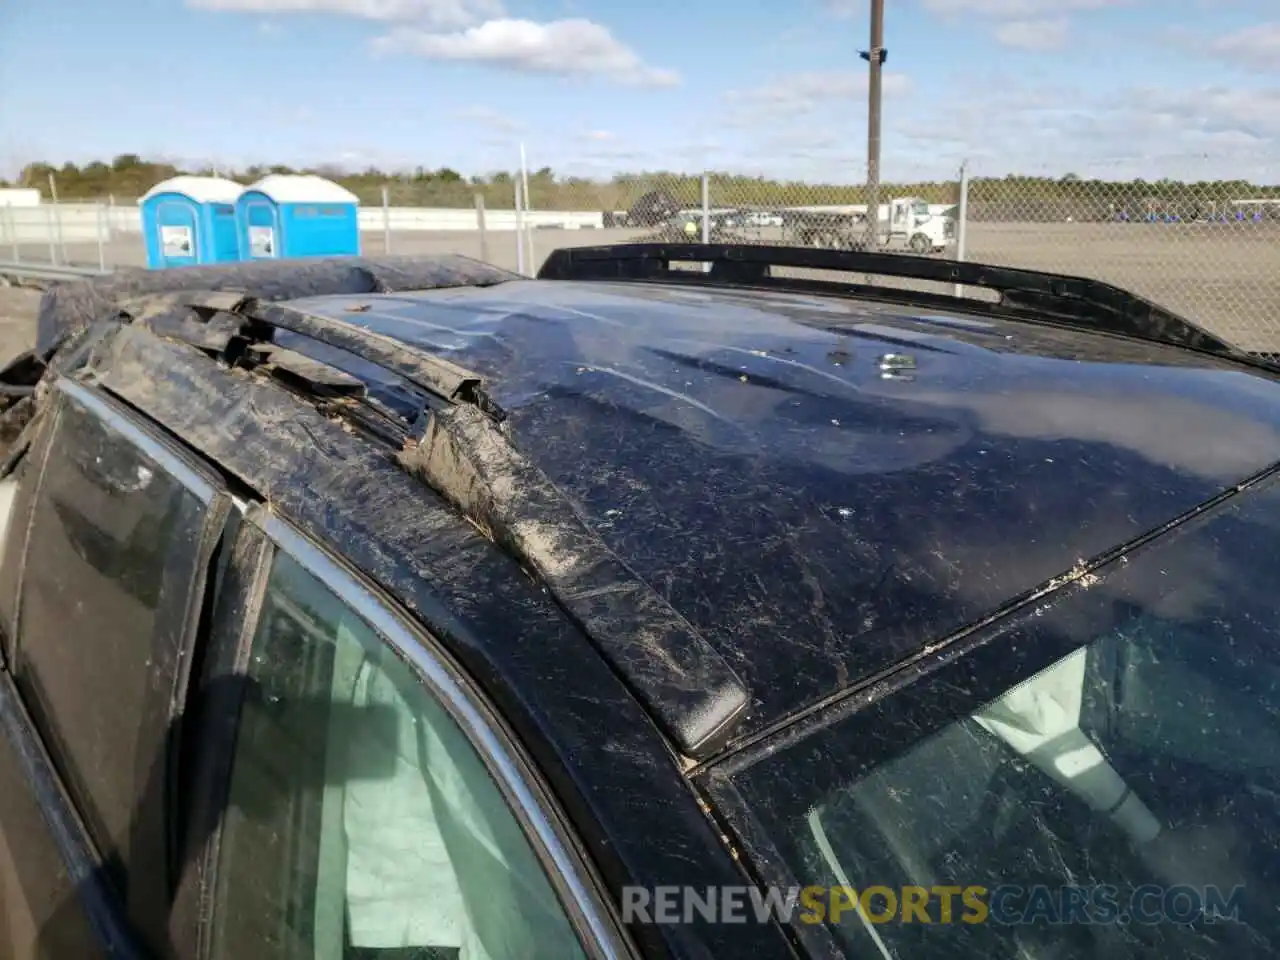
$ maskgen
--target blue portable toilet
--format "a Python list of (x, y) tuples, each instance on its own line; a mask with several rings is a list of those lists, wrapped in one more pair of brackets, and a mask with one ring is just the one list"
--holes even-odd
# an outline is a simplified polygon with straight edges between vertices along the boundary
[(153, 186), (139, 202), (148, 264), (151, 269), (236, 261), (240, 259), (240, 246), (236, 220), (235, 204), (244, 188), (239, 184), (223, 178), (185, 175), (172, 178)]
[(357, 197), (336, 183), (315, 175), (268, 175), (247, 188), (236, 201), (242, 260), (247, 260), (360, 254), (360, 241)]

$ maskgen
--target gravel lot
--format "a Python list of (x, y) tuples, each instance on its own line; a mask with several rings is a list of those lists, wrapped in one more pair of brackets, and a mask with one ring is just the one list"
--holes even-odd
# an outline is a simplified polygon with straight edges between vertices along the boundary
[[(1032, 224), (970, 223), (967, 241), (969, 260), (1093, 277), (1131, 289), (1193, 319), (1247, 349), (1280, 350), (1280, 224)], [(485, 243), (473, 232), (420, 232), (392, 234), (390, 251), (399, 254), (463, 253), (515, 270), (518, 262), (515, 232), (492, 232)], [(526, 261), (536, 267), (556, 247), (621, 242), (638, 238), (637, 231), (611, 230), (535, 230), (533, 234), (533, 255)], [(144, 265), (139, 237), (120, 237), (103, 250), (108, 265)], [(71, 245), (67, 249), (67, 259), (74, 263), (97, 265), (97, 245)], [(31, 245), (20, 250), (24, 260), (48, 262), (48, 246)], [(365, 251), (374, 255), (384, 251), (385, 239), (381, 233), (365, 233)], [(758, 242), (781, 242), (781, 230), (767, 229), (746, 232)], [(11, 258), (12, 250), (4, 250), (0, 257)], [(0, 318), (7, 312), (0, 300)]]

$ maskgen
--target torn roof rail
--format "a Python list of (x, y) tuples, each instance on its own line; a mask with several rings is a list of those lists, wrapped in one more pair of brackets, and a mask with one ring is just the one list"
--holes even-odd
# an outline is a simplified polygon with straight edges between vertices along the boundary
[[(963, 297), (833, 281), (774, 277), (771, 267), (805, 268), (931, 281), (988, 289), (1001, 293), (999, 304), (973, 300), (975, 308), (998, 314), (1012, 314), (1049, 323), (1055, 322), (1202, 351), (1261, 366), (1259, 362), (1191, 321), (1122, 288), (1097, 280), (1038, 271), (893, 253), (837, 250), (805, 247), (686, 243), (636, 243), (555, 249), (538, 272), (538, 279), (569, 280), (656, 280), (694, 284), (738, 284), (824, 292), (833, 295), (857, 294), (964, 304)], [(671, 262), (710, 263), (709, 273), (670, 268)]]
[(460, 508), (468, 519), (538, 576), (554, 598), (616, 670), (682, 754), (696, 761), (711, 755), (726, 743), (749, 707), (749, 692), (727, 661), (680, 613), (639, 577), (585, 524), (568, 500), (543, 473), (512, 446), (505, 430), (473, 407), (459, 406), (430, 411), (425, 433), (417, 443), (408, 443), (398, 458), (405, 468)]
[(123, 299), (170, 295), (192, 289), (239, 291), (261, 300), (276, 301), (316, 296), (373, 294), (461, 287), (485, 287), (522, 279), (520, 275), (457, 253), (422, 256), (336, 256), (279, 260), (275, 259), (153, 270), (124, 268), (103, 276), (55, 284), (42, 297), (36, 328), (36, 354), (47, 362), (63, 341), (111, 312)]
[(233, 291), (194, 291), (184, 295), (181, 302), (194, 310), (211, 313), (210, 322), (215, 323), (220, 315), (228, 314), (269, 327), (282, 329), (344, 351), (396, 374), (426, 392), (451, 402), (472, 405), (497, 422), (504, 420), (507, 413), (486, 393), (482, 376), (448, 360), (405, 345), (359, 325), (313, 314), (287, 303), (270, 303)]
[(363, 381), (330, 365), (291, 350), (272, 344), (251, 344), (247, 352), (253, 359), (254, 365), (285, 382), (304, 388), (310, 394), (327, 396), (364, 398), (368, 391)]

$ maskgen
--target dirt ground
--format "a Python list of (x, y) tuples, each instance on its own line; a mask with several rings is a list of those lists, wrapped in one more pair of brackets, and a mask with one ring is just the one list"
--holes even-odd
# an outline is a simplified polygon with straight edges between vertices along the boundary
[[(1100, 279), (1128, 289), (1192, 319), (1245, 349), (1280, 351), (1280, 224), (1052, 224), (970, 223), (967, 230), (967, 257), (970, 261), (1022, 267)], [(492, 231), (483, 239), (477, 231), (394, 233), (389, 239), (377, 231), (363, 235), (363, 248), (369, 255), (462, 253), (513, 270), (522, 265), (514, 231)], [(533, 230), (531, 251), (526, 247), (522, 264), (530, 274), (558, 247), (627, 242), (641, 236), (634, 230)], [(105, 247), (101, 257), (111, 266), (143, 266), (142, 242), (138, 236), (120, 236)], [(70, 245), (65, 252), (67, 262), (97, 266), (100, 255), (96, 244)], [(775, 229), (744, 230), (748, 240), (764, 243), (783, 242), (782, 231)], [(49, 262), (49, 246), (29, 245), (18, 251), (26, 261)], [(12, 251), (4, 250), (0, 257), (11, 258)]]

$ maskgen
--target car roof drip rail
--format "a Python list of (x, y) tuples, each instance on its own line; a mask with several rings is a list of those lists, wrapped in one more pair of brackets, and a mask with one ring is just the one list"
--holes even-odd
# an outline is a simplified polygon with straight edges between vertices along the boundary
[(452, 501), (484, 533), (526, 564), (622, 677), (682, 754), (695, 761), (711, 756), (725, 744), (749, 707), (749, 692), (727, 661), (680, 613), (630, 569), (579, 516), (566, 496), (510, 443), (506, 429), (470, 405), (430, 411), (422, 438), (405, 446), (398, 459), (406, 469)]

